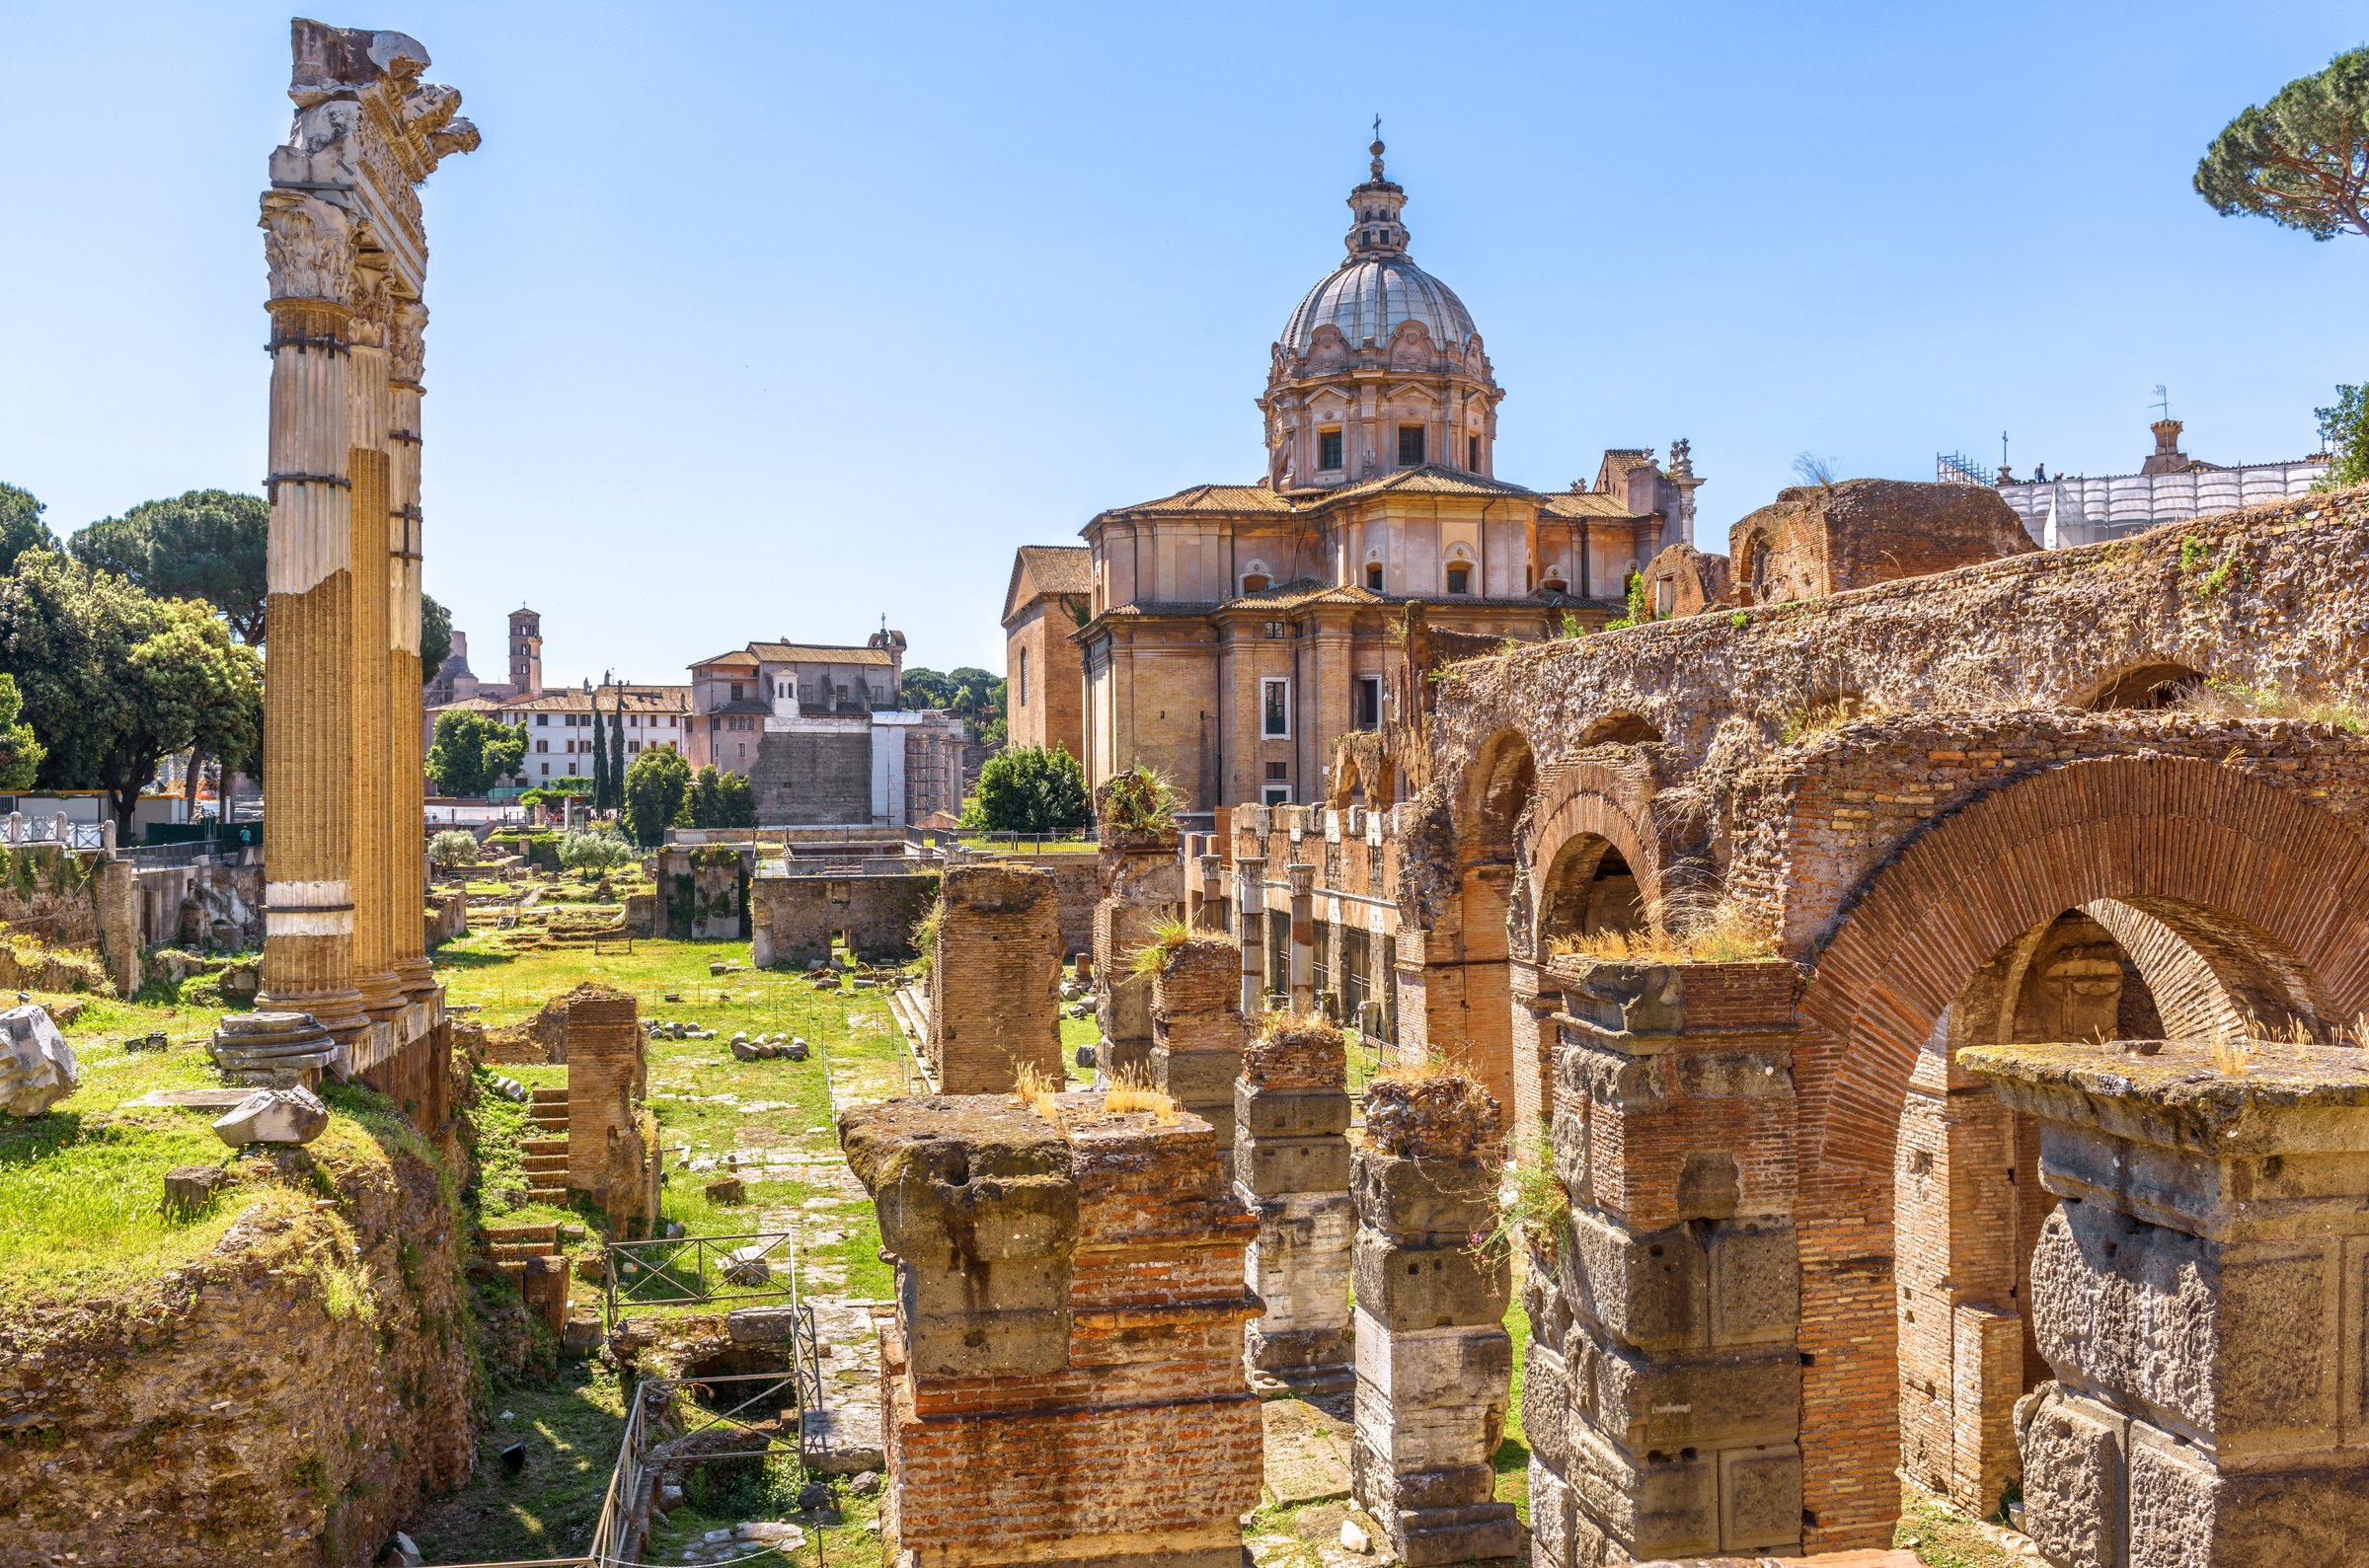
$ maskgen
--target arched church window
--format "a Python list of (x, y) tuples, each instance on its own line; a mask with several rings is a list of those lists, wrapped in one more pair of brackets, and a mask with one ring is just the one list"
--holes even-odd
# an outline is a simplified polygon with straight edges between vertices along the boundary
[(1470, 593), (1470, 577), (1471, 569), (1468, 563), (1457, 562), (1449, 565), (1446, 572), (1446, 592), (1451, 595), (1466, 595)]

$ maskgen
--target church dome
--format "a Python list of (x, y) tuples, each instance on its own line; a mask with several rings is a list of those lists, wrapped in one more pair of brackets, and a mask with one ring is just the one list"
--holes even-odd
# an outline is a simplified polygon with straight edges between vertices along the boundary
[(1477, 331), (1469, 312), (1452, 289), (1402, 255), (1353, 258), (1310, 290), (1293, 312), (1280, 339), (1288, 352), (1302, 355), (1311, 348), (1316, 331), (1327, 324), (1337, 328), (1352, 348), (1367, 340), (1387, 342), (1401, 323), (1410, 320), (1422, 324), (1435, 346), (1459, 351)]
[(1409, 234), (1401, 219), (1406, 200), (1404, 189), (1384, 177), (1383, 144), (1377, 137), (1371, 147), (1371, 178), (1351, 190), (1348, 200), (1353, 222), (1345, 238), (1348, 260), (1304, 296), (1285, 327), (1280, 346), (1291, 355), (1307, 354), (1320, 328), (1333, 325), (1353, 349), (1366, 342), (1387, 343), (1402, 322), (1420, 323), (1437, 348), (1459, 354), (1477, 331), (1469, 313), (1451, 288), (1414, 263), (1407, 252)]

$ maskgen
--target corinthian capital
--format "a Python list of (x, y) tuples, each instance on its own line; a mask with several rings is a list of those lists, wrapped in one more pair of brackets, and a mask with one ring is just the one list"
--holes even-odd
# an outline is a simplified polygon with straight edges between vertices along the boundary
[(357, 346), (380, 348), (387, 347), (394, 299), (388, 275), (382, 266), (367, 264), (367, 261), (384, 261), (383, 255), (369, 252), (364, 264), (357, 266), (353, 274), (352, 301), (353, 312), (352, 340)]
[(260, 226), (264, 228), (271, 299), (315, 300), (342, 306), (352, 305), (357, 247), (352, 223), (344, 209), (308, 192), (273, 188), (263, 193)]
[(397, 300), (394, 305), (387, 336), (390, 378), (393, 382), (416, 385), (420, 382), (423, 367), (423, 336), (428, 317), (428, 309), (419, 300)]

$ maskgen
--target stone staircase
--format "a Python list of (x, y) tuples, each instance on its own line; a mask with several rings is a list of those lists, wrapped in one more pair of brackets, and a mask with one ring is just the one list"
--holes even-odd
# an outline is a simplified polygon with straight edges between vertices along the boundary
[(528, 1113), (541, 1134), (522, 1143), (523, 1164), (531, 1200), (563, 1205), (567, 1202), (569, 1093), (567, 1087), (538, 1087), (533, 1090)]
[(514, 1280), (522, 1280), (531, 1258), (558, 1256), (561, 1250), (557, 1225), (546, 1223), (502, 1226), (487, 1226), (484, 1230), (488, 1253), (497, 1269)]

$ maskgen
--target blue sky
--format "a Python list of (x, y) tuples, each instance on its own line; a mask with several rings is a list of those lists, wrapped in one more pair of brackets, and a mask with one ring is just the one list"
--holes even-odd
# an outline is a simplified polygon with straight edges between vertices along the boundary
[[(420, 37), (486, 138), (431, 183), (425, 574), (497, 679), (500, 617), (524, 600), (543, 612), (549, 677), (680, 680), (685, 662), (756, 636), (857, 641), (886, 615), (920, 663), (1001, 665), (1000, 599), (1016, 544), (1069, 541), (1094, 511), (1207, 480), (1254, 480), (1266, 348), (1300, 294), (1335, 265), (1371, 114), (1381, 112), (1417, 260), (1463, 295), (1505, 385), (1497, 472), (1543, 488), (1592, 475), (1602, 448), (1693, 439), (1706, 545), (1775, 491), (1803, 448), (1850, 473), (1923, 479), (1946, 448), (2080, 473), (2129, 472), (2145, 452), (2153, 385), (2166, 382), (2192, 454), (2224, 462), (2301, 455), (2334, 383), (2369, 378), (2362, 287), (2369, 247), (2214, 215), (2188, 188), (2195, 158), (2221, 123), (2369, 32), (2356, 6), (1167, 6), (989, 7), (409, 4), (326, 15)], [(0, 477), (38, 493), (58, 531), (190, 486), (259, 487), (267, 375), (257, 195), (286, 121), (286, 10), (263, 5), (25, 4), (0, 2), (0, 177), (14, 233), (0, 251)]]

